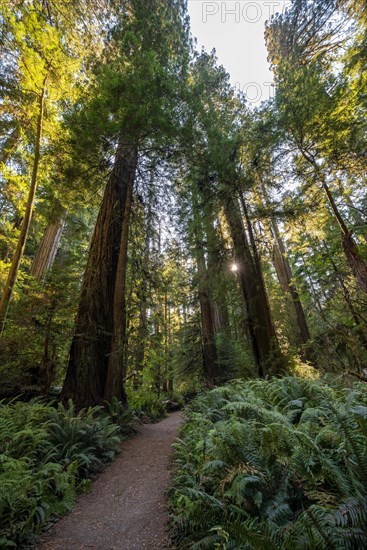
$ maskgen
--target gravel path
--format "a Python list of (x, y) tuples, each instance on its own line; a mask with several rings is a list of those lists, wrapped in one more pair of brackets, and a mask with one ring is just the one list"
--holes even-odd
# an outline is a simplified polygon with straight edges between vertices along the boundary
[(158, 424), (141, 425), (137, 436), (123, 443), (121, 453), (111, 466), (107, 467), (93, 484), (91, 493), (78, 497), (75, 508), (55, 525), (41, 540), (37, 550), (83, 550), (88, 549), (111, 550), (160, 550), (172, 548), (166, 529), (168, 520), (165, 493), (170, 480), (169, 462), (172, 451), (171, 446), (183, 421), (183, 414), (179, 412), (171, 414)]

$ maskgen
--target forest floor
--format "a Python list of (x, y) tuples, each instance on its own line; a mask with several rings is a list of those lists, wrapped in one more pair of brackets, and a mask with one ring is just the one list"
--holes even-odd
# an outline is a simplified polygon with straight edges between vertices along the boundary
[(138, 549), (157, 550), (172, 548), (167, 531), (168, 518), (166, 493), (170, 478), (170, 458), (172, 454), (172, 444), (183, 421), (183, 413), (177, 412), (171, 414), (159, 423), (140, 425), (138, 435), (122, 443), (122, 452), (111, 465), (106, 468), (92, 485), (91, 493), (78, 496), (75, 508), (44, 535), (38, 545), (36, 550), (83, 550), (87, 549), (110, 550), (134, 550)]

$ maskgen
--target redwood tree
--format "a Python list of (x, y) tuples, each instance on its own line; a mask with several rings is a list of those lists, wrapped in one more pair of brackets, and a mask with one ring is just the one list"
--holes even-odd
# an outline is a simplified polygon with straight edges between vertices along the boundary
[(181, 82), (183, 82), (187, 51), (186, 30), (184, 15), (184, 3), (179, 0), (168, 3), (158, 0), (130, 0), (112, 32), (114, 39), (109, 45), (106, 52), (107, 63), (101, 71), (100, 89), (96, 91), (96, 111), (101, 108), (100, 97), (104, 102), (102, 108), (111, 123), (109, 127), (116, 128), (119, 137), (113, 168), (107, 184), (92, 240), (88, 263), (85, 273), (67, 372), (62, 394), (64, 399), (72, 398), (79, 408), (110, 400), (114, 397), (125, 403), (123, 381), (127, 371), (124, 350), (126, 331), (126, 311), (125, 294), (128, 241), (132, 195), (138, 160), (139, 156), (160, 147), (165, 139), (172, 138), (177, 130), (177, 121), (174, 116)]

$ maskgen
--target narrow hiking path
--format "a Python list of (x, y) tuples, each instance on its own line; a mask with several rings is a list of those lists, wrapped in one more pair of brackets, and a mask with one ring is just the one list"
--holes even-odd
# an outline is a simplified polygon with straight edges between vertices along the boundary
[(36, 550), (81, 550), (88, 549), (111, 550), (134, 550), (138, 549), (157, 550), (172, 548), (166, 531), (168, 518), (165, 492), (169, 484), (170, 475), (169, 466), (172, 450), (171, 446), (183, 421), (183, 413), (175, 412), (157, 424), (142, 425), (137, 436), (122, 443), (122, 452), (111, 465), (106, 468), (92, 485), (91, 493), (78, 497), (75, 508), (42, 537)]

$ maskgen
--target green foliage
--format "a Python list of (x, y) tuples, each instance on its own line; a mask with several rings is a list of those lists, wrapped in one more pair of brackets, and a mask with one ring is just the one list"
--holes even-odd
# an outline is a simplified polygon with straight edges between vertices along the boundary
[(166, 407), (163, 401), (156, 393), (142, 389), (135, 391), (131, 391), (128, 397), (128, 401), (130, 406), (134, 411), (138, 417), (147, 417), (154, 422), (162, 418), (166, 415)]
[(120, 439), (119, 434), (119, 427), (111, 422), (107, 416), (101, 415), (103, 407), (96, 407), (76, 413), (73, 405), (70, 401), (67, 408), (60, 404), (57, 409), (51, 409), (48, 424), (49, 443), (47, 447), (48, 451), (48, 458), (67, 467), (75, 461), (77, 465), (77, 476), (82, 479), (86, 478), (91, 474), (98, 473), (103, 463), (112, 459), (117, 451)]
[(364, 384), (357, 384), (351, 389), (331, 387), (322, 382), (290, 377), (271, 381), (234, 382), (205, 394), (193, 402), (188, 411), (189, 421), (183, 428), (181, 438), (176, 444), (176, 475), (170, 497), (172, 523), (178, 548), (273, 549), (326, 549), (363, 548), (367, 541), (367, 508), (366, 504), (367, 458), (367, 400)]
[(34, 399), (31, 403), (14, 402), (9, 404), (0, 403), (0, 548), (15, 547), (32, 538), (52, 516), (59, 516), (71, 508), (74, 502), (76, 489), (82, 488), (85, 479), (99, 471), (102, 465), (113, 458), (118, 449), (120, 438), (120, 428), (98, 407), (77, 413), (71, 403), (66, 407), (59, 405), (57, 409)]

